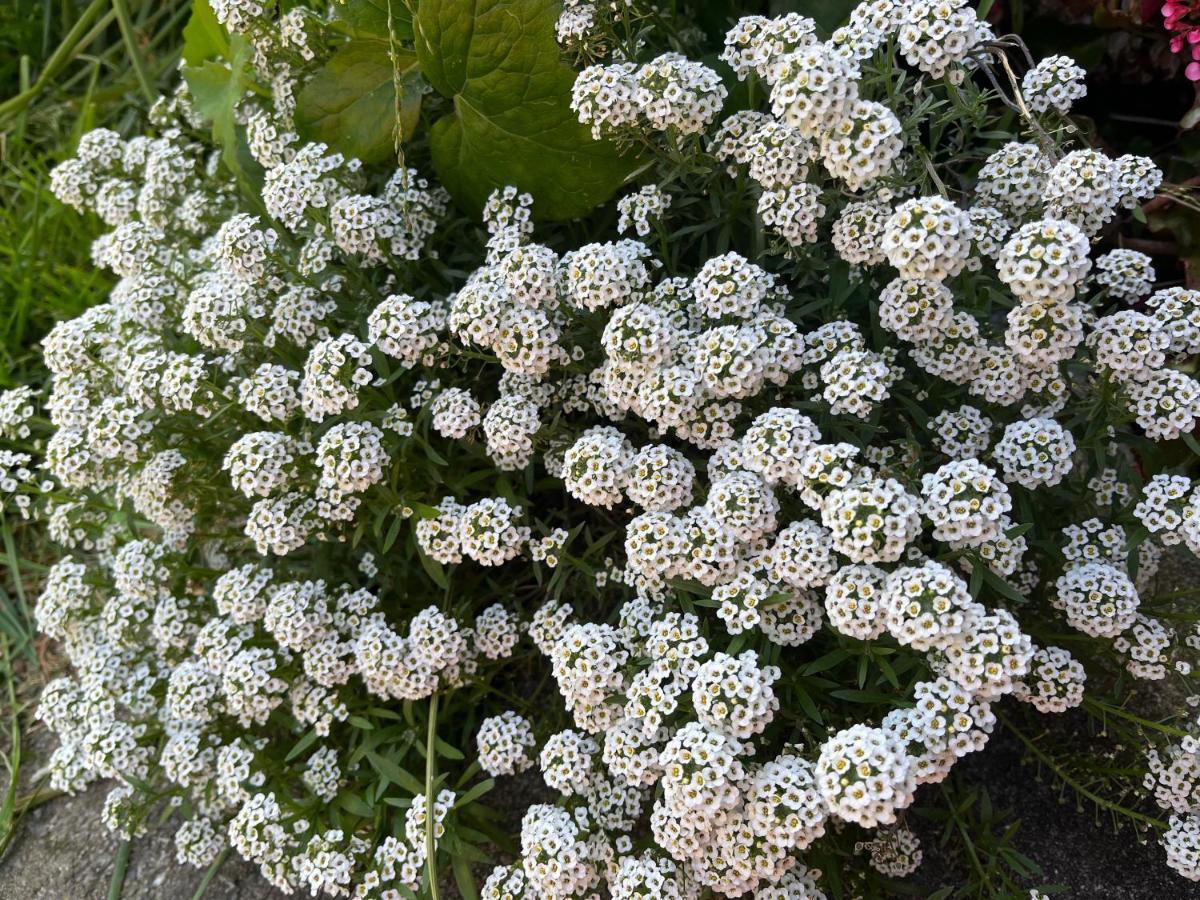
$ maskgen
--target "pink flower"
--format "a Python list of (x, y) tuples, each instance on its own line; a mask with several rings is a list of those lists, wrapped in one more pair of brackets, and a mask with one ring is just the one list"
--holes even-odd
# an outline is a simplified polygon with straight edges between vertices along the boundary
[(1164, 29), (1170, 33), (1169, 47), (1173, 53), (1183, 53), (1185, 46), (1189, 48), (1192, 61), (1185, 68), (1185, 75), (1189, 80), (1200, 81), (1200, 0), (1165, 0), (1160, 8), (1164, 19)]

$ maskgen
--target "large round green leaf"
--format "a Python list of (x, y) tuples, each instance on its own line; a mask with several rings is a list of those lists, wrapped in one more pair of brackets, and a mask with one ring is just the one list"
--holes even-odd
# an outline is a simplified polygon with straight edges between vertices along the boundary
[[(415, 56), (411, 51), (389, 47), (387, 40), (351, 40), (340, 47), (299, 93), (295, 118), (299, 132), (306, 140), (323, 142), (336, 150), (367, 163), (381, 162), (392, 156), (395, 148), (397, 117), (401, 136), (411, 135), (419, 116), (421, 94)], [(396, 92), (397, 81), (401, 91), (401, 101), (397, 111)]]
[(422, 72), (435, 89), (454, 101), (455, 111), (436, 122), (431, 131), (433, 163), (439, 178), (461, 205), (479, 210), (492, 190), (511, 184), (535, 196), (534, 212), (538, 217), (563, 219), (581, 216), (612, 196), (638, 162), (632, 154), (620, 155), (611, 143), (593, 140), (588, 130), (578, 122), (569, 104), (575, 73), (561, 61), (554, 29), (560, 5), (556, 0), (422, 0), (415, 21), (416, 49)]

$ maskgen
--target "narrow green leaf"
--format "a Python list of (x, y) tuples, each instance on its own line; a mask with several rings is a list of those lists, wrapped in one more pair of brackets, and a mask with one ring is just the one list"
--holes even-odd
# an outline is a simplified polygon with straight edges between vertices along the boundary
[(382, 552), (386, 553), (390, 550), (398, 536), (404, 520), (399, 516), (395, 516), (388, 530), (382, 545)]
[(467, 791), (457, 798), (455, 802), (456, 809), (470, 806), (473, 801), (481, 797), (491, 791), (495, 785), (495, 780), (489, 778), (474, 785)]
[(454, 761), (460, 761), (465, 758), (462, 752), (451, 745), (442, 738), (438, 737), (435, 743), (438, 755)]
[(802, 671), (802, 675), (810, 675), (825, 671), (839, 664), (848, 658), (850, 654), (845, 650), (839, 648), (822, 656), (805, 666)]
[(294, 745), (285, 757), (285, 762), (289, 762), (301, 754), (313, 744), (319, 737), (315, 730), (310, 730)]
[(353, 815), (369, 819), (374, 817), (374, 810), (371, 805), (356, 794), (346, 793), (338, 796), (335, 802), (341, 808)]
[(392, 760), (375, 753), (368, 753), (367, 758), (372, 767), (390, 781), (411, 792), (415, 795), (424, 793), (424, 785), (413, 775)]
[(478, 900), (478, 889), (470, 867), (470, 862), (465, 854), (461, 852), (452, 856), (452, 868), (457, 886), (463, 900)]

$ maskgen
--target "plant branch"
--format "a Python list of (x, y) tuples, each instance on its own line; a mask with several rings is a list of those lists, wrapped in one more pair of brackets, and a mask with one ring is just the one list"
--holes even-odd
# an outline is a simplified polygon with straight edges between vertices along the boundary
[(1158, 818), (1130, 809), (1101, 796), (1082, 785), (1079, 781), (1062, 769), (1052, 757), (1040, 748), (1002, 713), (997, 711), (997, 719), (1012, 733), (1019, 739), (1029, 752), (1050, 769), (1054, 776), (1077, 793), (1087, 798), (1100, 807), (1163, 831), (1167, 829), (1167, 824)]
[[(0, 104), (0, 120), (24, 110), (50, 82), (102, 29), (98, 27), (89, 34), (88, 29), (96, 17), (107, 4), (109, 0), (94, 0), (83, 12), (46, 63), (31, 87)], [(115, 13), (110, 10), (101, 21), (105, 26), (115, 17)]]
[(426, 748), (426, 777), (425, 784), (426, 840), (427, 868), (431, 900), (439, 900), (435, 859), (436, 848), (435, 835), (434, 792), (434, 782), (436, 778), (436, 741), (438, 706), (439, 697), (435, 692), (429, 702)]
[(137, 45), (136, 36), (126, 0), (112, 0), (112, 4), (127, 52), (138, 82), (144, 95), (149, 103), (153, 103), (157, 97), (157, 93), (152, 83), (140, 50)]

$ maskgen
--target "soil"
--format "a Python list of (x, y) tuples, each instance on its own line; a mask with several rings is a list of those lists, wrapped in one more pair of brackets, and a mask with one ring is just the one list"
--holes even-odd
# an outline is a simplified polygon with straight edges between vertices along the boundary
[[(1062, 795), (1055, 784), (1039, 778), (1035, 763), (1023, 762), (1023, 745), (1006, 731), (998, 730), (984, 751), (962, 760), (959, 770), (968, 783), (986, 784), (994, 809), (1012, 813), (1004, 819), (1021, 823), (1012, 845), (1043, 870), (1037, 881), (1047, 888), (1054, 885), (1063, 889), (1052, 896), (1082, 900), (1198, 900), (1200, 887), (1180, 877), (1166, 866), (1164, 853), (1153, 838), (1141, 838), (1128, 826), (1116, 828), (1104, 812), (1096, 813), (1091, 806), (1079, 807), (1071, 794)], [(943, 865), (937, 845), (938, 827), (909, 816), (909, 822), (920, 837), (927, 854), (919, 874), (927, 877)], [(943, 881), (933, 880), (934, 888), (947, 884)]]
[[(25, 816), (14, 844), (0, 865), (0, 898), (7, 900), (89, 900), (108, 897), (112, 868), (119, 842), (99, 821), (105, 790), (98, 786), (78, 796), (59, 798)], [(176, 862), (173, 838), (175, 827), (169, 823), (154, 829), (134, 843), (121, 896), (122, 900), (186, 900), (193, 896), (205, 872)], [(275, 900), (284, 896), (267, 885), (253, 866), (230, 856), (205, 894), (206, 900)]]

